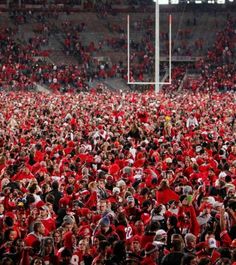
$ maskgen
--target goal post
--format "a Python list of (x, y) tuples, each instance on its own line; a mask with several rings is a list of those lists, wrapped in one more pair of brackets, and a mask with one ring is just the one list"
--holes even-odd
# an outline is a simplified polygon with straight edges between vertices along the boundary
[(155, 85), (155, 93), (159, 93), (160, 89), (160, 85), (170, 85), (172, 82), (172, 74), (171, 76), (172, 70), (171, 66), (172, 60), (172, 17), (170, 14), (168, 19), (169, 27), (169, 61), (168, 59), (169, 65), (169, 78), (168, 82), (160, 82), (160, 22), (160, 13), (159, 4), (158, 0), (155, 3), (155, 81), (153, 82), (131, 82), (130, 77), (130, 15), (127, 15), (127, 76), (128, 82), (126, 82), (130, 85)]

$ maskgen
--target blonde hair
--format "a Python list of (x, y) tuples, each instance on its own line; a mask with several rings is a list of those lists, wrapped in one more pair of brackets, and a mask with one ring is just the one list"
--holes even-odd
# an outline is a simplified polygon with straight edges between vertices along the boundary
[(163, 179), (160, 184), (159, 189), (159, 190), (163, 190), (169, 188), (169, 181), (165, 179)]
[(94, 180), (92, 183), (91, 181), (88, 185), (88, 188), (89, 190), (97, 188), (97, 184)]

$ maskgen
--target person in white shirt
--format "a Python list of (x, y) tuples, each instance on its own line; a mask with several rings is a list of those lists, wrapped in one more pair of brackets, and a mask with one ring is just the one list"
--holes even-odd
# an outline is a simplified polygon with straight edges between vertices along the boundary
[(190, 114), (189, 118), (187, 119), (186, 126), (188, 129), (190, 128), (194, 129), (199, 126), (199, 124), (196, 117), (195, 118), (193, 114)]

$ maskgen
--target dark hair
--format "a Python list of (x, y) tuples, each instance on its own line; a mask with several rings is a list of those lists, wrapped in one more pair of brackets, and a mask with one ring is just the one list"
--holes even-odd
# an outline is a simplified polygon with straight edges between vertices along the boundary
[(39, 228), (42, 224), (40, 221), (36, 221), (33, 225), (33, 231), (36, 232), (37, 232)]
[(99, 252), (104, 252), (107, 246), (108, 247), (110, 245), (108, 241), (106, 240), (101, 240), (99, 243)]
[(125, 245), (124, 241), (118, 240), (120, 241), (117, 241), (114, 243), (113, 252), (114, 255), (122, 260), (123, 259), (126, 257), (126, 252)]
[(4, 233), (4, 239), (5, 241), (9, 241), (10, 240), (9, 237), (11, 232), (15, 230), (13, 229), (7, 229)]
[(220, 255), (221, 253), (221, 258), (227, 258), (231, 260), (231, 253), (230, 249), (226, 248), (220, 248), (219, 251)]
[(4, 221), (5, 225), (9, 227), (13, 226), (14, 223), (12, 218), (10, 216), (6, 216), (8, 217), (5, 217)]
[(178, 222), (178, 220), (176, 216), (173, 215), (169, 217), (169, 224), (172, 226), (176, 227)]
[(35, 260), (41, 260), (42, 261), (42, 265), (45, 265), (45, 263), (43, 259), (44, 258), (39, 257), (35, 257), (30, 263), (30, 265), (34, 265)]
[(55, 200), (55, 198), (53, 194), (48, 193), (45, 197), (45, 201), (49, 203), (54, 204)]
[(198, 264), (199, 265), (210, 265), (211, 263), (210, 259), (208, 258), (201, 258)]
[(57, 190), (59, 188), (59, 184), (58, 181), (53, 181), (52, 184), (52, 188), (53, 190)]
[(54, 250), (54, 242), (52, 237), (45, 237), (41, 240), (40, 249), (40, 256), (43, 257), (47, 254), (46, 253), (45, 246), (51, 245), (52, 247), (51, 253), (47, 253), (51, 256), (53, 256)]
[(181, 265), (190, 265), (192, 260), (195, 259), (196, 256), (191, 254), (186, 254), (188, 255), (184, 255), (182, 258)]
[(69, 196), (70, 195), (73, 193), (74, 189), (72, 186), (68, 186), (70, 187), (67, 187), (66, 192)]
[(68, 257), (72, 257), (72, 253), (68, 248), (64, 248), (61, 253), (61, 257), (63, 258)]
[(33, 184), (29, 187), (29, 191), (30, 193), (34, 193), (36, 191), (37, 187), (37, 185), (35, 183)]
[(173, 239), (171, 243), (171, 247), (172, 247), (174, 251), (182, 251), (183, 245), (183, 243), (180, 239), (176, 238), (174, 239)]
[(14, 263), (12, 259), (8, 257), (4, 257), (3, 259), (2, 257), (2, 261), (1, 259), (0, 265), (5, 265), (9, 264), (14, 265)]
[(234, 261), (235, 263), (236, 259), (236, 250), (235, 248), (232, 252), (232, 261)]
[(26, 205), (28, 206), (30, 204), (35, 202), (35, 198), (34, 198), (33, 194), (28, 194), (26, 197)]

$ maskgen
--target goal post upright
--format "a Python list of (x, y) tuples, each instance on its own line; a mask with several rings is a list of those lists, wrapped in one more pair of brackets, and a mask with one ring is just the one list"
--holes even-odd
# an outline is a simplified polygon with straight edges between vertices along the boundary
[(159, 25), (160, 19), (160, 15), (159, 17), (160, 11), (159, 4), (159, 0), (156, 0), (155, 5), (155, 93), (159, 93), (160, 89), (160, 36), (159, 38), (160, 29)]
[(172, 65), (171, 67), (172, 59), (172, 44), (171, 46), (172, 38), (172, 17), (170, 14), (168, 18), (169, 30), (169, 61), (168, 59), (169, 65), (169, 78), (168, 82), (160, 82), (160, 15), (159, 0), (156, 0), (155, 3), (155, 56), (155, 81), (153, 82), (147, 82), (131, 81), (130, 76), (130, 16), (128, 13), (127, 18), (127, 84), (130, 85), (155, 85), (155, 93), (159, 93), (160, 91), (160, 85), (170, 85), (172, 82)]

